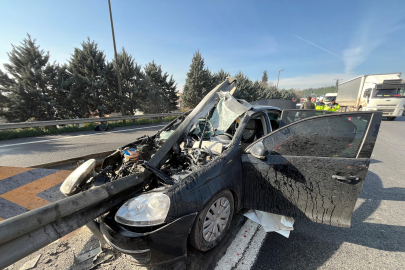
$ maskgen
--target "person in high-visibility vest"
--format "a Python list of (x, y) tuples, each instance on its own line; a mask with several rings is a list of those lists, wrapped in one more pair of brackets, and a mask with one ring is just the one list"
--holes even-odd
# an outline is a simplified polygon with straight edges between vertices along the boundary
[(334, 97), (331, 101), (331, 103), (327, 105), (325, 105), (324, 110), (327, 111), (331, 111), (335, 112), (340, 109), (340, 105), (339, 104), (335, 102), (335, 98)]
[(323, 97), (320, 97), (318, 102), (315, 103), (315, 109), (318, 110), (324, 110), (325, 104), (323, 101)]

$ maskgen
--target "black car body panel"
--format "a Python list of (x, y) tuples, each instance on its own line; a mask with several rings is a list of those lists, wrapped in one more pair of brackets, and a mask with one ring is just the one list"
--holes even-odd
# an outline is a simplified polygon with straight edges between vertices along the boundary
[[(353, 210), (366, 176), (369, 163), (369, 159), (358, 159), (353, 161), (349, 159), (339, 158), (325, 158), (277, 156), (267, 156), (265, 161), (258, 159), (251, 155), (242, 155), (244, 176), (243, 188), (244, 192), (243, 201), (243, 206), (249, 209), (254, 209), (297, 218), (307, 218), (315, 222), (336, 226), (349, 228)], [(344, 182), (330, 178), (337, 173), (345, 172), (349, 175), (355, 175), (362, 180)]]
[(109, 215), (103, 218), (100, 227), (102, 233), (109, 244), (114, 248), (125, 254), (132, 256), (136, 263), (144, 265), (155, 265), (164, 262), (170, 262), (187, 255), (187, 237), (194, 220), (197, 213), (192, 213), (177, 219), (153, 231), (142, 233), (132, 231), (125, 227), (115, 222), (113, 215)]
[(198, 212), (202, 210), (210, 199), (214, 195), (225, 190), (229, 190), (234, 194), (235, 209), (238, 209), (241, 205), (240, 199), (242, 179), (241, 151), (238, 147), (232, 146), (228, 150), (224, 151), (221, 156), (216, 159), (212, 163), (198, 171), (193, 173), (179, 183), (170, 187), (165, 193), (171, 198), (172, 206), (169, 211), (166, 222), (172, 220), (180, 216), (193, 212)]

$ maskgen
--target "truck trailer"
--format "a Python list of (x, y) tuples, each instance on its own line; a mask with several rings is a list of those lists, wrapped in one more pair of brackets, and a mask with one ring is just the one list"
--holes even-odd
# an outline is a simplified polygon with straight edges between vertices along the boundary
[(381, 111), (384, 117), (391, 121), (397, 117), (402, 116), (404, 110), (405, 94), (405, 82), (400, 78), (401, 72), (396, 73), (378, 74), (363, 75), (341, 83), (338, 88), (337, 101), (341, 107), (348, 111)]

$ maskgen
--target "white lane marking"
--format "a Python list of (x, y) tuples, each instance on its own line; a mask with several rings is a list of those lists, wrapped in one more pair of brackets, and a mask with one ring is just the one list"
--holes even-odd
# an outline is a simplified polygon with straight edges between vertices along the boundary
[(240, 270), (251, 269), (255, 262), (258, 254), (265, 238), (266, 238), (266, 233), (263, 228), (263, 227), (259, 226), (258, 230), (246, 251), (243, 257), (239, 262), (237, 266), (236, 270)]
[(219, 261), (216, 266), (215, 270), (229, 270), (234, 268), (243, 257), (243, 253), (248, 247), (248, 246), (259, 226), (258, 224), (250, 220), (247, 220), (240, 230), (235, 238), (231, 244), (228, 248), (226, 253)]
[(0, 145), (0, 148), (13, 146), (20, 145), (30, 144), (37, 143), (52, 141), (67, 139), (74, 138), (89, 136), (100, 135), (105, 135), (111, 133), (116, 133), (134, 130), (147, 129), (149, 128), (162, 127), (166, 125), (158, 125), (156, 126), (151, 126), (138, 128), (128, 129), (116, 131), (110, 131), (101, 133), (91, 134), (82, 135), (72, 136), (65, 137), (52, 139), (36, 141), (20, 143), (5, 145)]

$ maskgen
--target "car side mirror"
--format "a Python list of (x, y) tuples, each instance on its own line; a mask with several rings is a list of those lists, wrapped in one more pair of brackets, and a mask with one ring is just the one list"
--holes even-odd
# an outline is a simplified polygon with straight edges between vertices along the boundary
[(251, 148), (250, 153), (251, 154), (255, 157), (261, 159), (265, 159), (265, 150), (264, 145), (262, 141), (261, 141), (259, 142), (258, 142)]

